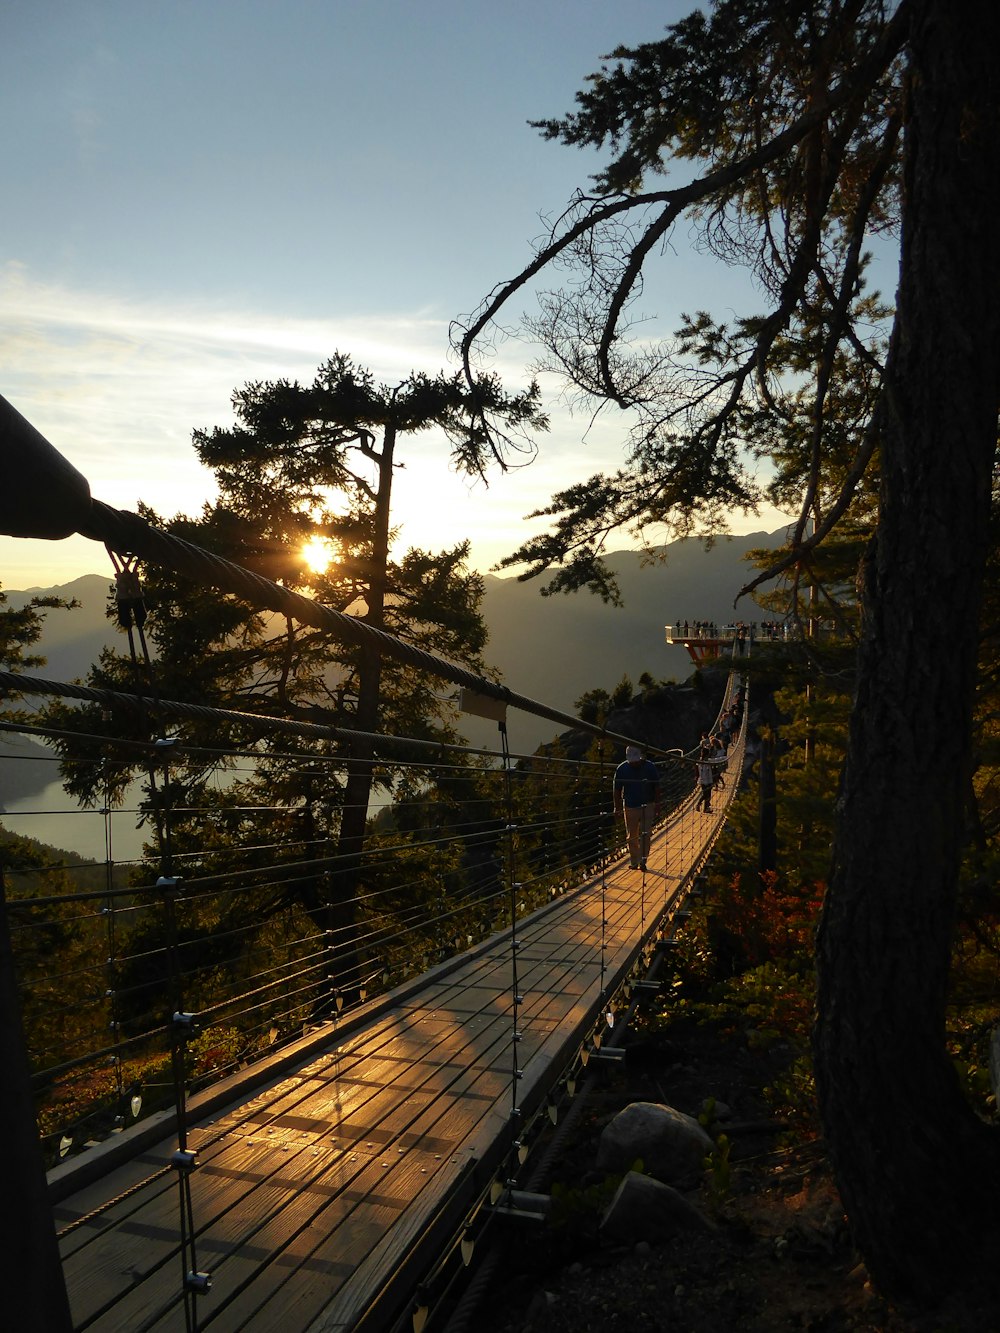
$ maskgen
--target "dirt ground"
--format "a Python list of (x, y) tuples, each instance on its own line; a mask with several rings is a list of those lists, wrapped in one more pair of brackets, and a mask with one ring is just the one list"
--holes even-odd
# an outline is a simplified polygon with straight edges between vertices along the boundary
[[(856, 1252), (819, 1138), (806, 1127), (778, 1122), (762, 1094), (787, 1052), (750, 1053), (739, 1042), (693, 1026), (634, 1046), (624, 1070), (594, 1079), (539, 1188), (553, 1191), (555, 1203), (549, 1224), (510, 1223), (492, 1258), (492, 1275), (480, 1278), (481, 1295), (469, 1326), (479, 1333), (597, 1333), (601, 1330), (669, 1330), (674, 1333), (775, 1333), (779, 1330), (806, 1330), (810, 1333), (997, 1333), (1000, 1315), (993, 1296), (968, 1292), (935, 1312), (892, 1307), (873, 1291)], [(709, 1096), (723, 1104), (716, 1128), (728, 1134), (731, 1144), (729, 1176), (709, 1172), (693, 1199), (715, 1224), (714, 1229), (661, 1244), (613, 1248), (601, 1245), (596, 1226), (612, 1185), (592, 1170), (601, 1129), (618, 1109), (634, 1100), (661, 1101), (696, 1116)]]

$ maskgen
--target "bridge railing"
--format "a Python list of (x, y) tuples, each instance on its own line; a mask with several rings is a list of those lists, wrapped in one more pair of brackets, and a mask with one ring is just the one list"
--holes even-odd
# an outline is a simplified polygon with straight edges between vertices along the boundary
[[(556, 746), (531, 756), (445, 746), (411, 758), (387, 757), (379, 763), (379, 797), (371, 807), (356, 893), (346, 900), (337, 895), (343, 861), (333, 838), (347, 759), (290, 738), (249, 738), (243, 745), (207, 750), (185, 742), (182, 722), (168, 739), (128, 749), (145, 776), (128, 791), (134, 805), (107, 801), (92, 814), (106, 832), (104, 860), (55, 853), (31, 839), (32, 814), (6, 815), (0, 853), (40, 1130), (50, 1165), (175, 1102), (179, 1083), (189, 1093), (264, 1056), (473, 946), (585, 879), (618, 854), (622, 837), (611, 811), (612, 751), (597, 741), (583, 759), (570, 759)], [(663, 760), (666, 815), (691, 797), (692, 770), (673, 756)], [(120, 762), (114, 735), (90, 735), (84, 764), (95, 765), (94, 748)], [(129, 832), (139, 847), (124, 856), (118, 847)], [(41, 741), (46, 728), (19, 724)], [(62, 758), (72, 775), (72, 748)]]
[[(101, 814), (105, 853), (93, 859), (53, 852), (7, 817), (0, 845), (0, 979), (6, 1012), (21, 1004), (35, 1106), (49, 1163), (120, 1131), (163, 1105), (176, 1107), (177, 1177), (186, 1198), (186, 1093), (300, 1037), (311, 1026), (335, 1025), (345, 1011), (442, 964), (589, 878), (617, 854), (619, 833), (610, 815), (612, 749), (637, 740), (589, 725), (307, 597), (90, 498), (85, 481), (1, 399), (3, 446), (19, 466), (18, 504), (5, 513), (5, 532), (57, 538), (78, 531), (127, 561), (152, 563), (450, 684), (486, 701), (488, 716), (519, 710), (581, 731), (597, 744), (585, 757), (511, 755), (505, 723), (499, 753), (356, 733), (119, 695), (0, 674), (0, 697), (48, 694), (97, 706), (63, 718), (67, 727), (28, 716), (22, 703), (0, 716), (0, 728), (58, 748), (65, 777)], [(19, 1084), (0, 1115), (8, 1150), (15, 1156), (26, 1221), (2, 1268), (18, 1327), (65, 1327), (69, 1313), (39, 1314), (59, 1280), (43, 1181), (35, 1170), (30, 1111)], [(345, 813), (347, 765), (371, 752), (377, 781), (361, 845), (342, 852), (337, 835)], [(667, 808), (691, 804), (692, 773), (679, 756), (665, 756)], [(162, 730), (105, 727), (95, 720), (131, 706), (163, 720)], [(15, 1026), (8, 1023), (1, 1054), (13, 1081), (25, 1061)], [(118, 848), (126, 810), (142, 832), (135, 847)], [(25, 526), (18, 506), (28, 489), (42, 498)], [(718, 819), (696, 849), (701, 857), (717, 831)], [(28, 1266), (42, 1277), (21, 1281)]]

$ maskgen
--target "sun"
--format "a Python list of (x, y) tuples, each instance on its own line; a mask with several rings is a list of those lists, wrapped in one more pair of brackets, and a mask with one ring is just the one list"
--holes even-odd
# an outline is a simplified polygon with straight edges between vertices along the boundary
[(304, 544), (300, 552), (302, 558), (309, 570), (316, 574), (322, 574), (326, 571), (334, 559), (335, 553), (333, 543), (327, 539), (314, 537)]

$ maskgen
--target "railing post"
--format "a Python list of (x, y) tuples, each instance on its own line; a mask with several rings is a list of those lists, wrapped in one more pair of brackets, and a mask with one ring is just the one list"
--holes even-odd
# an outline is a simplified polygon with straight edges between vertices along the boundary
[(72, 1323), (52, 1214), (48, 1200), (45, 1171), (38, 1135), (11, 943), (2, 863), (0, 863), (0, 1067), (4, 1075), (4, 1093), (0, 1100), (0, 1140), (5, 1146), (4, 1181), (5, 1206), (0, 1211), (0, 1288), (3, 1292), (4, 1326), (22, 1330), (43, 1330), (47, 1333), (71, 1333)]

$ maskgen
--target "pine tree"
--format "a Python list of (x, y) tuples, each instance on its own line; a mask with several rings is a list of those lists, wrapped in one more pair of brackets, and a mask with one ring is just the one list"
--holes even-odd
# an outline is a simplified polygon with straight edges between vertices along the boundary
[[(215, 861), (253, 865), (273, 857), (322, 861), (325, 867), (260, 894), (254, 911), (265, 921), (284, 910), (290, 899), (333, 944), (330, 985), (355, 990), (359, 980), (354, 909), (372, 791), (391, 792), (395, 779), (391, 765), (376, 761), (370, 736), (375, 732), (455, 741), (455, 709), (419, 672), (233, 598), (223, 598), (159, 568), (144, 571), (144, 635), (150, 647), (153, 681), (142, 658), (107, 651), (88, 677), (93, 686), (155, 691), (168, 698), (343, 727), (353, 736), (346, 752), (323, 741), (298, 746), (318, 762), (289, 761), (284, 742), (267, 742), (253, 772), (235, 771), (221, 788), (213, 778), (216, 760), (180, 756), (166, 781), (150, 782), (147, 802), (152, 818), (161, 820), (168, 806), (189, 812), (171, 816), (173, 850), (187, 858), (188, 873), (208, 873)], [(179, 536), (415, 644), (481, 671), (486, 633), (480, 610), (483, 578), (466, 567), (467, 543), (434, 553), (411, 549), (400, 557), (392, 553), (391, 485), (403, 442), (428, 429), (444, 430), (459, 456), (465, 446), (471, 405), (490, 401), (513, 429), (544, 426), (534, 390), (510, 399), (487, 377), (470, 390), (458, 376), (415, 374), (396, 386), (381, 385), (342, 354), (322, 366), (311, 386), (284, 381), (251, 384), (233, 395), (236, 425), (194, 432), (194, 449), (215, 475), (219, 496), (195, 518), (179, 515), (162, 526)], [(93, 802), (108, 781), (118, 797), (137, 770), (134, 759), (101, 756), (99, 764), (74, 763), (66, 774), (68, 791)], [(189, 944), (224, 967), (238, 964), (221, 940), (241, 938), (226, 920), (188, 922)], [(240, 728), (211, 721), (184, 727), (187, 740), (218, 747), (242, 738)], [(67, 729), (100, 731), (94, 710), (53, 706), (47, 714)], [(156, 734), (155, 707), (124, 724), (132, 738)], [(309, 565), (318, 545), (331, 556), (324, 568)], [(65, 744), (64, 752), (80, 761), (87, 746)], [(232, 849), (245, 844), (255, 849), (234, 862)], [(151, 998), (158, 980), (153, 976), (141, 989)]]

